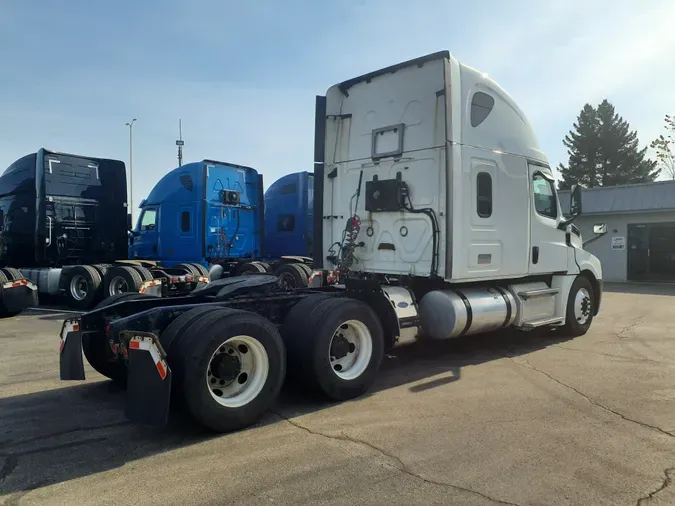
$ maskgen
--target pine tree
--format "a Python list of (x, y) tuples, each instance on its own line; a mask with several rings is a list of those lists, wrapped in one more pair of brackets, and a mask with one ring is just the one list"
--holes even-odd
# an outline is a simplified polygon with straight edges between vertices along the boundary
[(659, 173), (656, 162), (645, 158), (647, 147), (640, 149), (636, 131), (630, 131), (630, 125), (616, 113), (612, 104), (606, 98), (594, 109), (589, 103), (584, 106), (574, 126), (562, 142), (568, 149), (569, 160), (567, 168), (562, 163), (559, 167), (562, 177), (559, 187), (565, 189), (576, 183), (586, 187), (621, 185), (654, 181)]
[(568, 148), (569, 159), (567, 168), (560, 163), (558, 169), (563, 179), (559, 183), (559, 189), (569, 189), (573, 183), (580, 184), (586, 187), (598, 186), (595, 169), (597, 162), (599, 147), (599, 122), (597, 116), (597, 111), (587, 102), (579, 115), (573, 129), (564, 137), (563, 144)]

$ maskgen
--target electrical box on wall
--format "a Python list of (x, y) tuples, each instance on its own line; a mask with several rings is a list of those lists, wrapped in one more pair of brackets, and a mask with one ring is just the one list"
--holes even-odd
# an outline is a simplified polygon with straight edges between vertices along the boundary
[(366, 181), (365, 209), (369, 212), (397, 212), (404, 208), (408, 192), (407, 184), (401, 180), (401, 175), (399, 172), (396, 179), (378, 180), (377, 176), (374, 176), (373, 181)]

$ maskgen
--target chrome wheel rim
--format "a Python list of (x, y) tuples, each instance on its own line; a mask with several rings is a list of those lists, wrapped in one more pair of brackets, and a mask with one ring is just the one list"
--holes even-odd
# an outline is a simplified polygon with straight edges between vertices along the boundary
[(206, 384), (213, 399), (223, 407), (236, 408), (249, 404), (260, 394), (267, 380), (269, 373), (269, 357), (263, 345), (256, 339), (250, 336), (240, 335), (228, 339), (216, 349), (207, 366), (206, 375)]
[(329, 348), (329, 360), (334, 373), (343, 380), (352, 380), (362, 375), (369, 365), (373, 351), (372, 337), (368, 328), (363, 322), (356, 320), (349, 320), (340, 325), (333, 334)]
[(278, 275), (278, 284), (283, 288), (294, 288), (298, 286), (294, 277), (291, 273), (285, 272)]
[(580, 288), (575, 296), (574, 307), (574, 315), (577, 322), (581, 325), (586, 324), (590, 318), (591, 314), (592, 304), (591, 305), (592, 300), (590, 294), (586, 288)]
[(71, 279), (70, 286), (70, 294), (74, 300), (81, 301), (85, 299), (88, 293), (89, 288), (87, 280), (81, 275), (77, 274)]
[(109, 285), (109, 294), (110, 296), (128, 292), (129, 290), (128, 284), (124, 278), (120, 276), (115, 276), (111, 281)]

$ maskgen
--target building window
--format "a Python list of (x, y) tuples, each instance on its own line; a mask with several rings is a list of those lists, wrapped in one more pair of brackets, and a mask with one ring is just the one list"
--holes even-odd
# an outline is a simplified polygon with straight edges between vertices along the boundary
[(292, 183), (293, 184), (287, 184), (282, 187), (280, 191), (280, 194), (293, 194), (297, 193), (297, 188), (296, 184)]
[(477, 92), (472, 96), (471, 109), (471, 126), (476, 127), (484, 121), (493, 109), (495, 101), (494, 98), (487, 94), (482, 92)]
[(477, 173), (477, 213), (480, 218), (489, 218), (492, 214), (492, 183), (491, 174), (484, 172)]
[(295, 225), (295, 216), (291, 214), (283, 214), (278, 216), (278, 231), (283, 232), (290, 232), (294, 231)]
[(188, 211), (183, 211), (181, 214), (181, 232), (189, 232), (190, 230), (190, 212)]
[(556, 194), (553, 185), (554, 183), (546, 178), (542, 174), (538, 173), (533, 176), (533, 191), (535, 208), (537, 213), (543, 216), (553, 219), (557, 219), (557, 203)]
[(156, 216), (157, 212), (156, 209), (145, 209), (141, 217), (141, 223), (140, 230), (142, 231), (151, 230), (155, 229), (156, 225)]

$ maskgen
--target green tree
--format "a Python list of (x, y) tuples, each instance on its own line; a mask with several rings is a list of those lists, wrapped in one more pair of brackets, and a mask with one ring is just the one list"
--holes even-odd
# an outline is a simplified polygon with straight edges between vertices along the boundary
[(580, 184), (585, 187), (608, 186), (654, 181), (660, 172), (656, 167), (657, 163), (646, 158), (647, 147), (640, 149), (636, 131), (630, 131), (630, 125), (616, 113), (613, 105), (606, 98), (595, 108), (586, 103), (572, 129), (564, 138), (563, 143), (568, 149), (569, 160), (567, 166), (560, 164), (559, 169), (562, 179), (559, 183), (559, 189), (568, 189), (573, 184)]
[(650, 147), (656, 150), (657, 163), (661, 170), (667, 174), (671, 179), (675, 180), (675, 117), (666, 114), (665, 121), (666, 136), (661, 135), (650, 144)]

